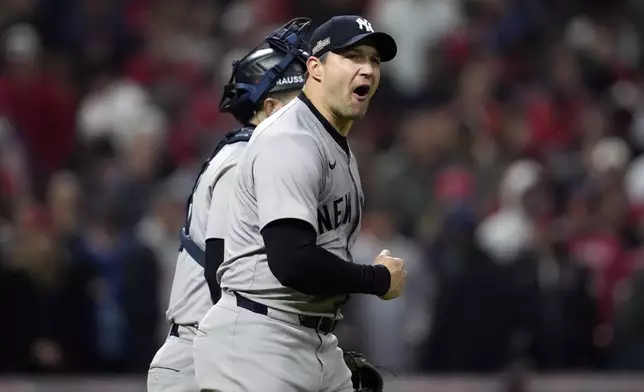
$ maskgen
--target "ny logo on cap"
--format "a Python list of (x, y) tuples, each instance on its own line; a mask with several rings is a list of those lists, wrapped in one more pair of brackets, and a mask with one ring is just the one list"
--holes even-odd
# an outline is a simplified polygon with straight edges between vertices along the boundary
[(370, 22), (363, 18), (359, 18), (355, 20), (358, 24), (361, 30), (365, 30), (373, 33), (374, 31), (372, 27)]

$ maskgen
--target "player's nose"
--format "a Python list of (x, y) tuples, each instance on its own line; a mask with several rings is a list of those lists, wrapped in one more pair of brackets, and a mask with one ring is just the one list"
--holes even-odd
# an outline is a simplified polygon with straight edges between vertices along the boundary
[(375, 69), (374, 65), (370, 62), (366, 62), (361, 65), (360, 70), (360, 75), (364, 77), (366, 77), (370, 79), (374, 76)]

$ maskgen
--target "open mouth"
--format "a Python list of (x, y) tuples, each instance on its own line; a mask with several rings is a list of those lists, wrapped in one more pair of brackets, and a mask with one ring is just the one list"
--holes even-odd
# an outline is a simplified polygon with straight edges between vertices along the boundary
[(370, 89), (370, 87), (368, 84), (364, 84), (357, 87), (353, 90), (353, 92), (358, 98), (363, 99), (367, 97), (369, 93)]

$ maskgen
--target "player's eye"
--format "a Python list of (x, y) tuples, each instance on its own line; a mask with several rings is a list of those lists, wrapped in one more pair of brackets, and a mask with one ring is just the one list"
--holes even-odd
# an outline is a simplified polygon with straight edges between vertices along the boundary
[(350, 59), (351, 60), (358, 60), (360, 56), (356, 53), (350, 52), (346, 54), (346, 58)]
[(380, 66), (381, 62), (381, 59), (378, 57), (375, 56), (371, 57), (371, 60), (372, 64), (377, 65), (375, 66)]

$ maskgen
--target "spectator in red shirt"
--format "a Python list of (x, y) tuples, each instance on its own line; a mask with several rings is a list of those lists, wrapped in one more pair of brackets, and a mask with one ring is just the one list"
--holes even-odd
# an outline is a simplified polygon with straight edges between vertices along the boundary
[(74, 124), (75, 98), (69, 89), (44, 72), (41, 60), (40, 39), (31, 25), (19, 24), (9, 28), (2, 38), (2, 51), (5, 62), (0, 74), (0, 112), (8, 117), (15, 125), (30, 158), (31, 170), (36, 180), (34, 184), (42, 184), (54, 171), (63, 167), (69, 162), (74, 146)]

